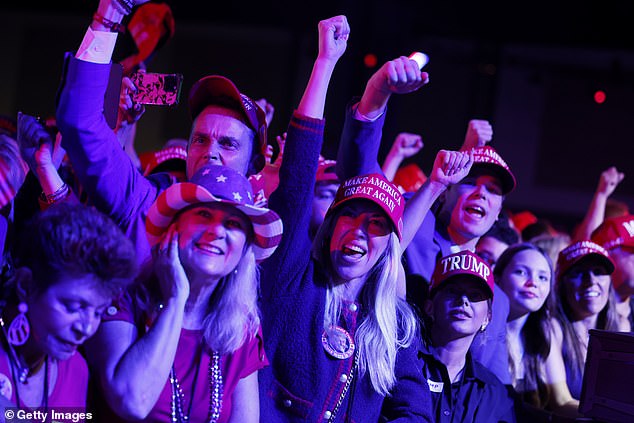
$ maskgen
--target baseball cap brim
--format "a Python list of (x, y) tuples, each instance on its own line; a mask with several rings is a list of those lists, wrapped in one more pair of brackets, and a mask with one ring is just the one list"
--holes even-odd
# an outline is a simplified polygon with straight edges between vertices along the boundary
[(252, 222), (254, 237), (253, 249), (256, 260), (261, 261), (271, 256), (281, 241), (283, 230), (283, 225), (279, 216), (273, 211), (267, 208), (237, 203), (217, 197), (202, 186), (191, 182), (185, 182), (172, 185), (160, 194), (156, 201), (149, 209), (146, 220), (146, 233), (151, 247), (157, 244), (177, 214), (184, 209), (196, 204), (218, 202), (233, 206), (245, 214)]
[(497, 164), (493, 163), (473, 163), (471, 171), (478, 170), (487, 174), (497, 177), (500, 181), (501, 186), (503, 195), (507, 195), (515, 189), (516, 185), (516, 180), (513, 174), (509, 171), (503, 167)]
[(192, 120), (196, 118), (208, 105), (216, 105), (229, 108), (237, 111), (244, 117), (244, 121), (255, 133), (258, 141), (259, 153), (263, 155), (265, 153), (267, 142), (267, 134), (266, 115), (259, 105), (247, 96), (241, 93), (232, 81), (225, 77), (217, 75), (213, 75), (204, 77), (197, 81), (191, 89), (188, 102)]

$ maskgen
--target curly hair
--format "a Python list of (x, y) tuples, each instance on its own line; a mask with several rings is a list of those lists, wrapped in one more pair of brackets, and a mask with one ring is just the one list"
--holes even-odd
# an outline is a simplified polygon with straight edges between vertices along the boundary
[(38, 214), (30, 221), (18, 243), (16, 253), (16, 267), (28, 267), (32, 272), (36, 293), (44, 292), (51, 286), (64, 277), (79, 277), (89, 275), (93, 276), (101, 289), (113, 296), (129, 284), (137, 276), (138, 268), (134, 247), (131, 242), (116, 224), (105, 215), (90, 207), (77, 204), (58, 203)]

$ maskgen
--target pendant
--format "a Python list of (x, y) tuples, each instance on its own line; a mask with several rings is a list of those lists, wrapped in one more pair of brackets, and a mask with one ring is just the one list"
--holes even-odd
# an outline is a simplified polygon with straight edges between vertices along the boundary
[(338, 326), (331, 326), (323, 331), (321, 339), (324, 350), (333, 357), (339, 359), (346, 359), (351, 357), (355, 350), (355, 344), (350, 334), (344, 329)]

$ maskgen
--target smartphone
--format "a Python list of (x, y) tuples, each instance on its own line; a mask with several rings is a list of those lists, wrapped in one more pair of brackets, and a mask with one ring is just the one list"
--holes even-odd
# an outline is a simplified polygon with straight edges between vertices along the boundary
[(412, 60), (413, 60), (418, 64), (419, 70), (422, 70), (425, 65), (429, 62), (429, 58), (428, 57), (425, 53), (419, 52), (414, 52), (407, 57)]
[(129, 76), (137, 89), (132, 95), (133, 102), (141, 104), (150, 105), (172, 106), (178, 104), (183, 80), (183, 74), (169, 74), (153, 73), (137, 72)]

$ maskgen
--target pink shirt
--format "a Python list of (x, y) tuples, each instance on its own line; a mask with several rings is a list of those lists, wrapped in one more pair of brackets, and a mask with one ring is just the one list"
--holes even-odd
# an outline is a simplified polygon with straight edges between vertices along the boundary
[[(62, 361), (56, 361), (57, 367), (57, 376), (54, 386), (49, 386), (48, 408), (68, 407), (77, 408), (77, 413), (86, 409), (86, 398), (88, 386), (88, 370), (86, 362), (80, 353), (75, 353), (70, 359)], [(2, 350), (0, 360), (0, 394), (14, 404), (16, 403), (15, 389), (9, 364), (8, 357)], [(49, 363), (49, 374), (51, 373), (52, 363), (52, 359)], [(27, 408), (21, 400), (21, 407)]]
[[(183, 404), (183, 412), (187, 415), (193, 397), (189, 420), (193, 422), (200, 421), (207, 421), (210, 407), (209, 363), (212, 356), (205, 351), (201, 354), (200, 344), (202, 339), (202, 330), (181, 329), (181, 333), (174, 362), (175, 371), (184, 395)], [(257, 334), (232, 354), (225, 355), (220, 358), (220, 364), (223, 383), (223, 393), (221, 414), (218, 423), (227, 422), (231, 414), (232, 402), (232, 395), (239, 380), (248, 376), (269, 364), (264, 349), (261, 328)], [(172, 391), (171, 384), (168, 378), (153, 409), (144, 421), (149, 422), (171, 422), (171, 409)], [(130, 304), (124, 300), (118, 300), (104, 315), (103, 321), (122, 320), (135, 324), (134, 314), (130, 308)], [(198, 368), (198, 378), (195, 377)], [(194, 378), (196, 382), (194, 387)]]

